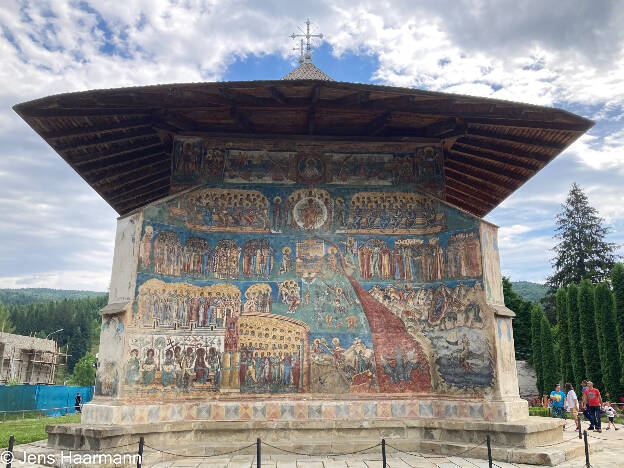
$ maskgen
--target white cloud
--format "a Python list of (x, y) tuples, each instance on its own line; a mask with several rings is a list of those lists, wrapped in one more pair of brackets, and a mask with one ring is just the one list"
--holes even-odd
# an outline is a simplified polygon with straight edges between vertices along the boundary
[[(501, 251), (504, 271), (526, 272), (527, 278), (544, 278), (549, 267), (545, 254), (555, 215), (573, 180), (588, 189), (590, 200), (616, 229), (616, 238), (624, 229), (624, 200), (620, 195), (624, 150), (624, 130), (617, 126), (624, 111), (624, 8), (615, 0), (548, 2), (540, 0), (459, 0), (387, 1), (369, 0), (284, 2), (272, 0), (262, 2), (211, 0), (143, 0), (83, 2), (56, 0), (21, 2), (8, 0), (0, 3), (0, 81), (4, 84), (0, 94), (0, 177), (3, 183), (0, 204), (3, 216), (0, 275), (9, 281), (27, 281), (30, 270), (32, 281), (53, 284), (102, 280), (107, 258), (112, 258), (113, 212), (9, 108), (19, 102), (61, 92), (170, 82), (219, 81), (236, 58), (277, 53), (290, 58), (292, 43), (286, 38), (308, 14), (322, 30), (337, 57), (346, 52), (373, 57), (379, 66), (370, 79), (397, 85), (581, 109), (595, 119), (616, 125), (604, 131), (593, 130), (488, 216), (501, 226)], [(15, 256), (32, 260), (16, 262)], [(44, 265), (35, 259), (48, 257)], [(267, 69), (267, 78), (276, 77)]]

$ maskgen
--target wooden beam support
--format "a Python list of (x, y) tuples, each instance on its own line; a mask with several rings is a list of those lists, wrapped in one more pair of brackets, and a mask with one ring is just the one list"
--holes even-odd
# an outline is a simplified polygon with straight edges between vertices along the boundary
[(584, 132), (591, 128), (591, 124), (583, 123), (561, 122), (546, 120), (539, 120), (517, 119), (501, 117), (477, 117), (465, 116), (464, 118), (465, 122), (469, 124), (471, 123), (520, 128), (531, 128), (544, 129), (561, 130), (575, 132)]
[(383, 131), (387, 124), (391, 121), (392, 117), (392, 111), (385, 111), (380, 115), (373, 119), (367, 126), (364, 132), (364, 135), (371, 136), (376, 136)]
[(474, 167), (483, 171), (489, 172), (496, 177), (503, 177), (520, 182), (526, 180), (526, 169), (522, 170), (523, 174), (517, 174), (514, 172), (496, 165), (488, 164), (485, 160), (463, 155), (455, 151), (451, 150), (447, 151), (445, 161), (454, 161), (459, 164), (462, 164), (466, 166)]
[(445, 174), (446, 182), (446, 188), (452, 187), (456, 190), (466, 194), (483, 201), (484, 204), (495, 206), (499, 203), (497, 198), (491, 196), (486, 192), (480, 191), (476, 189), (474, 185), (468, 184), (456, 177), (449, 173), (450, 174)]
[(457, 129), (460, 123), (456, 117), (452, 117), (428, 125), (422, 128), (423, 135), (429, 137), (437, 137), (442, 138), (442, 135), (445, 135)]
[(316, 83), (313, 87), (309, 97), (309, 106), (314, 106), (318, 103), (320, 99), (321, 85)]
[(116, 158), (120, 160), (122, 156), (125, 158), (132, 154), (150, 151), (163, 147), (162, 142), (158, 136), (146, 140), (137, 142), (131, 145), (125, 145), (122, 151), (116, 148), (107, 152), (101, 153), (88, 153), (88, 155), (78, 154), (74, 155), (67, 153), (70, 164), (75, 168), (87, 167), (89, 164)]
[(114, 191), (107, 191), (106, 194), (117, 193), (117, 195), (109, 196), (108, 194), (105, 198), (110, 205), (115, 204), (116, 202), (125, 200), (132, 195), (141, 195), (148, 192), (156, 187), (160, 188), (166, 185), (170, 186), (170, 174), (167, 173), (158, 177), (154, 176), (144, 181), (138, 185), (132, 185), (132, 190), (123, 190), (123, 188), (117, 189)]
[(456, 142), (448, 151), (466, 156), (485, 162), (494, 162), (533, 173), (540, 169), (543, 165), (536, 161), (527, 162), (508, 157), (508, 156), (491, 153), (486, 153), (478, 151), (469, 146)]
[(169, 185), (154, 189), (147, 193), (130, 197), (126, 200), (121, 200), (112, 205), (114, 209), (118, 211), (121, 215), (142, 207), (150, 203), (152, 203), (168, 195), (169, 195), (170, 189)]
[(447, 194), (447, 202), (476, 216), (480, 218), (490, 210), (484, 210), (483, 207), (478, 207), (469, 202), (462, 198), (458, 198), (452, 195)]
[(40, 135), (46, 140), (52, 140), (78, 136), (89, 136), (109, 132), (128, 130), (144, 127), (151, 124), (151, 118), (141, 118), (137, 119), (132, 119), (124, 120), (110, 124), (96, 125), (90, 125), (49, 132), (41, 132)]
[(87, 108), (78, 107), (74, 108), (69, 108), (55, 107), (53, 108), (46, 108), (20, 109), (20, 113), (28, 117), (61, 117), (116, 116), (147, 116), (151, 115), (152, 109), (144, 107), (135, 108), (131, 107), (126, 108), (122, 107), (107, 108), (103, 107)]
[(284, 105), (288, 105), (290, 101), (289, 99), (274, 86), (272, 86), (268, 88), (270, 94), (273, 99), (277, 102)]
[(122, 187), (133, 182), (139, 181), (164, 172), (171, 173), (171, 163), (170, 158), (166, 160), (162, 160), (149, 166), (139, 168), (132, 170), (127, 170), (121, 173), (106, 177), (100, 178), (89, 184), (96, 189), (110, 185), (117, 188)]
[(447, 185), (446, 190), (447, 195), (451, 195), (457, 198), (467, 197), (471, 199), (476, 201), (478, 205), (489, 208), (490, 207), (495, 206), (495, 203), (486, 200), (473, 194), (468, 193), (460, 188), (457, 188), (453, 186)]
[(251, 123), (246, 115), (235, 107), (230, 108), (230, 115), (232, 119), (244, 131), (248, 133), (254, 133), (254, 127), (252, 123)]
[(125, 132), (110, 133), (99, 137), (96, 139), (91, 139), (87, 141), (74, 141), (70, 144), (53, 144), (54, 149), (59, 152), (64, 151), (68, 151), (80, 150), (98, 146), (102, 144), (114, 144), (123, 142), (129, 140), (153, 136), (158, 136), (150, 126), (143, 126), (131, 131)]
[(508, 171), (504, 174), (497, 168), (489, 167), (485, 164), (474, 161), (459, 155), (449, 155), (445, 159), (445, 167), (450, 164), (454, 165), (455, 168), (459, 167), (471, 172), (477, 174), (481, 177), (500, 179), (500, 178), (508, 180), (514, 185), (514, 189), (521, 184), (524, 179), (523, 177), (512, 173)]
[(493, 131), (485, 130), (480, 128), (468, 127), (467, 132), (467, 136), (476, 138), (480, 140), (494, 141), (505, 144), (510, 144), (519, 143), (524, 145), (528, 145), (557, 152), (559, 152), (565, 149), (565, 145), (557, 143), (549, 142), (543, 140), (518, 136), (511, 134), (500, 134)]
[(508, 155), (510, 157), (518, 159), (526, 162), (535, 164), (540, 168), (551, 160), (555, 156), (536, 152), (529, 152), (520, 150), (508, 145), (475, 139), (467, 136), (459, 139), (457, 142), (465, 147), (470, 147), (475, 150), (482, 152)]
[(311, 106), (308, 110), (306, 118), (305, 128), (304, 130), (304, 134), (313, 135), (315, 130), (315, 125), (316, 111), (314, 106)]
[(97, 174), (97, 178), (99, 178), (103, 172), (110, 171), (114, 169), (119, 169), (123, 168), (123, 172), (140, 167), (145, 168), (145, 166), (160, 162), (162, 160), (170, 161), (170, 155), (162, 152), (144, 150), (133, 155), (130, 159), (127, 154), (125, 158), (118, 158), (113, 161), (109, 161), (109, 164), (97, 164), (93, 163), (87, 170), (81, 170), (80, 174), (87, 179)]
[(489, 187), (494, 193), (503, 194), (506, 196), (515, 190), (515, 187), (510, 187), (507, 185), (502, 185), (496, 182), (493, 182), (491, 177), (487, 176), (485, 179), (473, 173), (467, 173), (464, 168), (453, 162), (445, 163), (445, 173), (454, 176), (455, 179), (469, 179), (474, 180), (477, 184)]

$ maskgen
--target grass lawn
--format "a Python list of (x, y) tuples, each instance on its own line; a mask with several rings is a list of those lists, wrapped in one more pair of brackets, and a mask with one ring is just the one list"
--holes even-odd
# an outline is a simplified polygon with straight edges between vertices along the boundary
[[(534, 416), (551, 417), (550, 412), (548, 408), (536, 407), (529, 407), (529, 415)], [(624, 415), (619, 415), (615, 417), (614, 422), (618, 424), (624, 425)], [(603, 415), (600, 419), (605, 426), (607, 422), (607, 417)], [(571, 419), (571, 416), (567, 412), (567, 419)]]
[(46, 439), (48, 434), (45, 431), (45, 426), (53, 424), (58, 424), (79, 423), (81, 419), (81, 415), (72, 414), (58, 417), (49, 417), (34, 419), (28, 419), (12, 421), (8, 421), (0, 424), (0, 448), (4, 448), (8, 447), (9, 436), (14, 434), (15, 440), (15, 445)]

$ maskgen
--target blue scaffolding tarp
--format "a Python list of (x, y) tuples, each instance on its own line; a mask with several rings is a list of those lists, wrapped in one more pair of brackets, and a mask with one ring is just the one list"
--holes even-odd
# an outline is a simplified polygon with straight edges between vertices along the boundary
[(5, 411), (9, 412), (14, 411), (18, 412), (25, 411), (38, 411), (50, 416), (72, 413), (75, 411), (74, 406), (75, 399), (77, 392), (81, 395), (83, 404), (89, 401), (93, 398), (94, 387), (56, 386), (58, 385), (16, 385), (12, 386), (0, 385), (0, 412)]

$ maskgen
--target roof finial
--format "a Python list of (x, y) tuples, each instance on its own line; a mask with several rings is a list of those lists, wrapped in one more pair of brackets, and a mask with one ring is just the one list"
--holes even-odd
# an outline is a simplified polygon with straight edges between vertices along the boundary
[[(301, 63), (312, 63), (311, 44), (311, 39), (316, 38), (323, 39), (323, 33), (315, 34), (310, 34), (310, 27), (311, 23), (308, 17), (306, 21), (306, 29), (305, 33), (301, 28), (297, 28), (304, 34), (296, 34), (294, 33), (290, 36), (292, 39), (301, 38), (301, 55), (299, 61)], [(307, 40), (306, 41), (306, 51), (304, 56), (303, 52), (303, 39)]]

